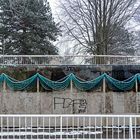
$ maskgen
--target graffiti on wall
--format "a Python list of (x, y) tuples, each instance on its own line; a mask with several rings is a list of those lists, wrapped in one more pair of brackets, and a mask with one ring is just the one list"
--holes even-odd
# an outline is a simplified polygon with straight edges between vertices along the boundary
[(63, 109), (68, 108), (72, 108), (72, 113), (75, 114), (81, 113), (85, 113), (87, 109), (87, 103), (86, 99), (76, 99), (66, 98), (54, 97), (54, 110), (59, 106), (57, 105), (61, 105), (59, 107), (61, 106)]

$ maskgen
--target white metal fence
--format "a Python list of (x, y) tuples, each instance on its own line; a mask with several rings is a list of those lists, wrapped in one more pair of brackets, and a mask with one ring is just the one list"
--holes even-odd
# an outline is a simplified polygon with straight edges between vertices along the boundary
[(108, 139), (120, 139), (126, 139), (133, 140), (140, 139), (140, 115), (0, 115), (0, 139), (15, 139), (13, 140), (20, 139), (53, 139), (57, 140), (66, 139), (70, 140), (75, 139), (73, 140), (80, 139), (97, 139), (101, 140)]
[(101, 64), (112, 64), (110, 65), (117, 64), (127, 64), (125, 65), (132, 64), (140, 64), (140, 56), (131, 56), (113, 55), (68, 55), (64, 56), (58, 55), (0, 55), (0, 65), (14, 65), (12, 66), (21, 65), (38, 65), (42, 66), (49, 65), (84, 65)]

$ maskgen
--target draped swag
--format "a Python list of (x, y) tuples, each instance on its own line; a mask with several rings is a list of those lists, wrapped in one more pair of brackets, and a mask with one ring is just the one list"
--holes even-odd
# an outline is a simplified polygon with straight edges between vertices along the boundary
[(84, 91), (97, 89), (98, 88), (102, 86), (103, 80), (104, 79), (109, 89), (117, 91), (127, 91), (132, 90), (135, 86), (137, 81), (138, 85), (140, 82), (140, 74), (137, 74), (123, 81), (116, 80), (105, 73), (96, 78), (92, 80), (86, 81), (82, 79), (81, 79), (72, 73), (63, 78), (58, 81), (53, 81), (49, 79), (38, 73), (27, 79), (22, 81), (19, 81), (3, 73), (0, 76), (0, 85), (2, 86), (5, 81), (6, 86), (12, 90), (16, 91), (20, 91), (25, 90), (32, 87), (36, 85), (37, 81), (39, 81), (40, 85), (45, 89), (60, 90), (64, 90), (69, 87), (70, 83), (72, 82), (77, 89), (80, 90)]

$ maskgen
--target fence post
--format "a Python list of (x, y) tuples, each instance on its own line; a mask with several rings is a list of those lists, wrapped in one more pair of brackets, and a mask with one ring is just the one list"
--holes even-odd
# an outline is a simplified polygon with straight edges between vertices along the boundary
[(70, 83), (70, 91), (72, 95), (73, 92), (73, 83), (71, 78)]
[(132, 117), (130, 115), (129, 120), (129, 139), (132, 140), (133, 140), (133, 134), (132, 121)]
[(6, 90), (6, 82), (4, 77), (3, 88), (3, 92), (7, 91)]
[(138, 90), (138, 82), (136, 77), (135, 84), (135, 91), (137, 94)]
[(62, 140), (62, 138), (63, 132), (62, 134), (63, 130), (63, 126), (62, 121), (62, 116), (60, 116), (60, 140)]
[(93, 64), (99, 64), (97, 62), (97, 58), (95, 54), (94, 58), (95, 56), (95, 63)]
[(103, 91), (105, 94), (106, 90), (106, 85), (105, 76), (103, 79)]
[(105, 108), (106, 101), (106, 85), (105, 76), (103, 79), (103, 94), (104, 102), (103, 111), (105, 114), (106, 110), (105, 111), (106, 107)]
[(37, 92), (38, 94), (40, 90), (39, 89), (39, 78), (37, 76)]

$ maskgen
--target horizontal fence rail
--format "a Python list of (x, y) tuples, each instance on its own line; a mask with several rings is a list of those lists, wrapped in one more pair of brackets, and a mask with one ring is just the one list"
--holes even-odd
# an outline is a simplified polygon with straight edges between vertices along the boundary
[(23, 66), (30, 65), (44, 66), (49, 65), (85, 65), (102, 64), (112, 65), (115, 64), (123, 64), (127, 65), (136, 64), (140, 64), (140, 56), (134, 56), (110, 55), (64, 55), (66, 56), (60, 55), (0, 55), (0, 65), (5, 66), (10, 66), (25, 65)]
[(122, 140), (120, 139), (127, 140), (133, 140), (140, 139), (140, 115), (0, 115), (0, 139), (15, 139), (13, 140), (20, 139), (43, 139), (72, 140), (85, 139), (108, 140), (110, 139), (115, 140)]

